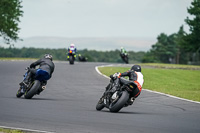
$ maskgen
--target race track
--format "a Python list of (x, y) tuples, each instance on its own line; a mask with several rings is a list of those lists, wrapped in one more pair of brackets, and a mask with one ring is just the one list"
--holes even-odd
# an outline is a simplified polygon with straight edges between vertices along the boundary
[(55, 62), (56, 68), (52, 78), (48, 82), (46, 90), (39, 95), (30, 100), (22, 98), (18, 99), (15, 95), (18, 89), (19, 83), (22, 79), (25, 72), (24, 68), (28, 66), (31, 62), (29, 61), (0, 61), (0, 126), (14, 127), (60, 133), (200, 133), (200, 104), (188, 102), (149, 92), (143, 90), (140, 96), (136, 100), (133, 105), (123, 109), (118, 113), (110, 113), (106, 108), (102, 111), (96, 111), (95, 107), (106, 86), (110, 81), (97, 73), (94, 66), (102, 65), (105, 63), (79, 63), (75, 62), (75, 65), (70, 65), (66, 62)]

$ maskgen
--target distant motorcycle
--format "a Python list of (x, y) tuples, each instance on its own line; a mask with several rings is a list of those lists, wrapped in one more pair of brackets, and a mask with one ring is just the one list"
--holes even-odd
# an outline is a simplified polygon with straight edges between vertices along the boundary
[[(31, 99), (34, 95), (38, 94), (45, 89), (45, 88), (46, 87), (41, 85), (46, 84), (45, 81), (41, 81), (33, 78), (29, 78), (31, 79), (28, 81), (27, 87), (26, 87), (22, 85), (20, 85), (20, 87), (18, 91), (17, 92), (16, 97), (19, 98), (23, 95), (24, 95), (24, 98), (27, 99)], [(27, 71), (24, 76), (24, 80), (26, 78), (28, 71), (29, 73), (30, 68), (26, 68)]]
[(105, 107), (109, 109), (111, 113), (112, 112), (118, 112), (124, 107), (126, 107), (132, 104), (129, 103), (129, 101), (131, 93), (137, 85), (133, 82), (126, 79), (122, 77), (120, 78), (116, 78), (116, 76), (113, 82), (111, 79), (111, 83), (109, 89), (105, 91), (103, 95), (98, 102), (96, 106), (96, 110), (100, 111), (101, 110)]
[(68, 54), (69, 65), (70, 64), (74, 64), (74, 63), (76, 56), (75, 50), (70, 50)]
[(87, 60), (87, 58), (86, 57), (79, 54), (78, 57), (79, 61), (82, 62), (86, 62)]
[(129, 63), (128, 58), (128, 54), (126, 53), (120, 53), (120, 55), (123, 61), (127, 64)]

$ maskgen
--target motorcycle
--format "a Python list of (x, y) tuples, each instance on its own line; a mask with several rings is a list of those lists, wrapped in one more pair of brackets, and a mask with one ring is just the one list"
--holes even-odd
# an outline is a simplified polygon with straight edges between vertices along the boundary
[(86, 57), (79, 54), (78, 58), (80, 62), (87, 62), (88, 59)]
[[(28, 82), (27, 86), (21, 85), (20, 86), (20, 87), (16, 94), (16, 97), (19, 98), (23, 95), (24, 95), (24, 98), (27, 99), (31, 99), (34, 95), (38, 94), (39, 96), (40, 92), (41, 92), (45, 89), (46, 81), (43, 81), (37, 80), (37, 77), (36, 79), (32, 77), (31, 76)], [(27, 70), (27, 71), (24, 76), (24, 80), (25, 79), (27, 75), (30, 70), (29, 66), (28, 68), (24, 69), (26, 70)]]
[(131, 96), (131, 92), (135, 90), (133, 89), (137, 87), (137, 85), (133, 82), (128, 80), (122, 77), (120, 78), (115, 77), (115, 79), (111, 80), (111, 81), (108, 88), (106, 90), (103, 95), (98, 102), (96, 106), (96, 110), (100, 111), (101, 110), (105, 107), (109, 109), (110, 112), (118, 112), (124, 107), (126, 107), (132, 104), (133, 103), (130, 103)]
[(120, 53), (120, 55), (123, 61), (127, 64), (129, 63), (128, 58), (128, 54), (126, 53)]
[(75, 50), (70, 50), (68, 54), (69, 65), (70, 64), (74, 64), (74, 63), (76, 56)]

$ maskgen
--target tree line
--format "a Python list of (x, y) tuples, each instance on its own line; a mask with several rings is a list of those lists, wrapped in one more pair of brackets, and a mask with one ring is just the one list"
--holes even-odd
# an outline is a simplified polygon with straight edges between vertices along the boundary
[[(0, 57), (4, 57), (27, 58), (41, 58), (45, 53), (49, 53), (53, 55), (53, 59), (56, 60), (66, 61), (67, 59), (67, 49), (53, 49), (35, 48), (16, 48), (10, 47), (8, 48), (0, 47)], [(93, 62), (114, 62), (121, 63), (123, 62), (120, 56), (120, 51), (116, 49), (117, 50), (108, 51), (104, 51), (90, 50), (85, 49), (81, 50), (78, 50), (77, 55), (77, 56), (80, 54), (88, 58), (88, 61)], [(142, 62), (142, 60), (145, 54), (145, 52), (139, 52), (129, 51), (129, 60), (131, 63), (135, 63)]]
[(184, 30), (183, 26), (181, 26), (178, 32), (170, 35), (166, 35), (165, 33), (161, 33), (157, 38), (157, 40), (156, 44), (152, 45), (152, 47), (145, 55), (143, 59), (143, 62), (160, 62), (165, 63), (186, 64), (200, 64), (200, 0), (193, 0), (190, 7), (187, 9), (188, 13), (192, 16), (191, 18), (187, 17), (185, 20), (186, 23), (189, 27), (190, 33), (186, 33)]

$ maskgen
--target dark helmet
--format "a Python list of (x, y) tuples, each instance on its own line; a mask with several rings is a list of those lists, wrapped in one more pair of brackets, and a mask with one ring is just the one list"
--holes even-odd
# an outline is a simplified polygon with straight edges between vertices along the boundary
[(133, 65), (131, 69), (132, 70), (136, 71), (137, 72), (141, 72), (141, 66), (139, 65)]
[(45, 53), (44, 58), (49, 59), (52, 61), (53, 57), (51, 54), (46, 54)]

